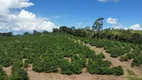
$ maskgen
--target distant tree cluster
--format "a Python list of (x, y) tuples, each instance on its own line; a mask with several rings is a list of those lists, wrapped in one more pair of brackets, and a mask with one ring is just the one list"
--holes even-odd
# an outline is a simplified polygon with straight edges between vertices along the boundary
[(12, 32), (9, 32), (5, 33), (0, 33), (0, 36), (13, 36), (13, 33)]
[[(142, 42), (142, 35), (139, 33), (132, 33), (131, 30), (112, 30), (106, 29), (104, 30), (103, 30), (100, 32), (94, 35), (93, 38), (107, 39), (112, 40), (124, 41), (125, 42), (137, 43), (141, 44)], [(118, 32), (120, 34), (115, 34), (115, 32)]]
[[(94, 35), (94, 31), (91, 30), (89, 26), (85, 27), (86, 28), (81, 28), (77, 29), (74, 27), (68, 28), (70, 27), (65, 26), (61, 26), (58, 30), (58, 28), (54, 28), (53, 31), (54, 32), (63, 32), (74, 35), (75, 36), (82, 37), (86, 37), (90, 38)], [(87, 28), (89, 29), (86, 29)]]
[(75, 29), (77, 28), (73, 27), (70, 28), (66, 26), (62, 26), (58, 29), (59, 28), (55, 28), (54, 27), (53, 32), (64, 32), (77, 36), (91, 38), (94, 36), (94, 31), (98, 32), (97, 33), (101, 31), (102, 30), (103, 22), (104, 18), (101, 18), (97, 19), (94, 23), (91, 30), (90, 26), (86, 26), (85, 28), (81, 28)]
[[(75, 36), (90, 38), (94, 38), (105, 39), (114, 40), (126, 42), (137, 43), (141, 44), (142, 42), (142, 35), (139, 33), (132, 33), (131, 30), (115, 30), (107, 29), (101, 30), (101, 26), (99, 30), (97, 30), (96, 34), (94, 30), (95, 28), (95, 26), (93, 30), (91, 30), (89, 26), (88, 26), (84, 28), (80, 28), (76, 29), (75, 27), (68, 28), (70, 27), (65, 26), (61, 26), (59, 29), (55, 28), (54, 27), (53, 32), (63, 32), (74, 35)], [(115, 34), (110, 32), (113, 31), (111, 32), (115, 31), (119, 33), (120, 34)]]
[(46, 30), (41, 31), (43, 32), (36, 31), (38, 30), (33, 30), (33, 32), (32, 33), (26, 32), (24, 32), (24, 35), (37, 34), (47, 34), (49, 32)]

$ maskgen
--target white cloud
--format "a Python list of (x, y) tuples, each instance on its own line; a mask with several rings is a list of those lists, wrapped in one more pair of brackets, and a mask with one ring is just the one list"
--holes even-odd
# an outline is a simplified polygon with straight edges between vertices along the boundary
[(107, 23), (114, 25), (114, 24), (118, 24), (118, 20), (114, 18), (109, 17), (107, 20)]
[(128, 29), (137, 30), (142, 30), (142, 29), (139, 24), (135, 24), (129, 27), (128, 28)]
[(118, 24), (118, 19), (109, 17), (107, 20), (107, 24), (108, 23), (112, 25), (112, 28), (117, 29), (124, 29), (128, 30), (126, 29), (138, 30), (142, 30), (141, 26), (139, 24), (135, 24), (131, 26), (127, 27), (129, 26), (125, 27), (121, 24), (119, 22)]
[(25, 18), (30, 19), (35, 19), (36, 17), (36, 15), (30, 12), (23, 10), (21, 10), (20, 14), (17, 16), (20, 18), (22, 18), (25, 19), (23, 18), (27, 19)]
[(112, 28), (117, 29), (123, 29), (125, 27), (123, 25), (119, 24), (115, 25), (112, 25)]
[(46, 18), (42, 18), (35, 16), (37, 15), (33, 13), (22, 9), (18, 14), (11, 14), (11, 10), (9, 9), (21, 8), (28, 7), (34, 4), (28, 1), (30, 0), (1, 0), (0, 3), (0, 4), (3, 3), (3, 5), (4, 5), (2, 10), (1, 5), (0, 6), (0, 13), (1, 11), (0, 18), (0, 32), (6, 32), (11, 31), (15, 33), (26, 32), (24, 31), (32, 32), (34, 30), (41, 31), (45, 30), (49, 31), (53, 31), (51, 30), (57, 26), (52, 22), (50, 21)]
[(108, 23), (113, 26), (111, 27), (115, 29), (121, 29), (125, 27), (121, 24), (119, 22), (118, 24), (118, 19), (110, 17), (107, 19), (107, 23)]
[(97, 0), (100, 2), (110, 2), (108, 1), (118, 2), (120, 0)]
[(8, 13), (9, 11), (9, 9), (20, 9), (28, 7), (34, 5), (33, 3), (29, 2), (29, 0), (0, 0), (0, 12), (3, 13)]

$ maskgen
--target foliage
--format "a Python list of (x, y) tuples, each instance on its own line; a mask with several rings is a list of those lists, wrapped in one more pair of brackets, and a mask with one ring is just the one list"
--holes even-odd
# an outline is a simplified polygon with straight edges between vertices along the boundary
[(92, 27), (94, 32), (95, 29), (98, 33), (102, 28), (103, 24), (103, 22), (104, 18), (100, 18), (98, 19), (94, 22), (94, 23)]
[(130, 51), (130, 45), (127, 44), (127, 43), (115, 41), (112, 41), (104, 39), (94, 39), (90, 41), (90, 44), (93, 46), (99, 47), (103, 47), (107, 50), (105, 51), (111, 54), (110, 56), (115, 58), (116, 57), (123, 55), (126, 53), (129, 53)]
[(14, 64), (12, 68), (12, 75), (10, 76), (10, 80), (29, 80), (27, 73), (22, 67), (22, 63), (18, 62)]
[[(87, 67), (89, 73), (96, 74), (113, 74), (112, 69), (111, 67), (110, 69), (111, 62), (102, 60), (105, 58), (105, 57), (103, 53), (99, 54), (95, 54), (95, 52), (94, 51), (89, 49), (90, 48), (86, 46), (80, 41), (85, 41), (84, 39), (88, 40), (87, 43), (90, 42), (91, 39), (82, 38), (73, 36), (65, 33), (51, 33), (45, 34), (39, 33), (41, 34), (36, 34), (19, 36), (15, 36), (3, 39), (0, 39), (0, 64), (3, 66), (13, 66), (12, 69), (12, 76), (9, 78), (12, 80), (20, 79), (24, 80), (28, 80), (27, 73), (27, 72), (23, 69), (28, 67), (28, 64), (33, 64), (33, 70), (37, 72), (44, 72), (49, 73), (54, 72), (58, 72), (58, 68), (60, 67), (61, 69), (61, 73), (64, 74), (70, 75), (73, 74), (78, 74), (82, 73), (82, 68)], [(68, 62), (66, 59), (65, 61), (66, 56), (67, 58), (71, 58), (71, 62)], [(66, 29), (64, 26), (61, 30), (61, 31), (65, 31)], [(89, 64), (86, 64), (87, 59), (91, 59), (89, 61)], [(24, 63), (22, 63), (22, 60), (24, 60)]]
[(113, 74), (114, 75), (115, 75), (119, 76), (124, 74), (124, 72), (121, 66), (117, 66), (119, 67), (114, 67), (112, 68)]
[(123, 56), (120, 57), (120, 61), (128, 61), (129, 60), (128, 56), (123, 55)]

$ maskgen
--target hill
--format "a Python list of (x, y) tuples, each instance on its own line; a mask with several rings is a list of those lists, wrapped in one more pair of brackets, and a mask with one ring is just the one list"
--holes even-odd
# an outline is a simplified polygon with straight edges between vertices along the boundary
[[(67, 75), (80, 74), (84, 73), (89, 76), (91, 74), (96, 77), (98, 75), (102, 75), (98, 78), (103, 80), (103, 75), (106, 75), (104, 76), (115, 75), (112, 77), (108, 79), (110, 79), (116, 80), (114, 79), (118, 78), (114, 76), (118, 76), (122, 80), (129, 76), (127, 70), (130, 72), (134, 72), (136, 75), (133, 77), (141, 76), (141, 71), (139, 71), (135, 68), (141, 68), (137, 66), (139, 66), (142, 64), (141, 51), (142, 48), (141, 45), (135, 43), (125, 42), (115, 41), (106, 39), (92, 38), (93, 39), (80, 36), (81, 35), (75, 36), (62, 32), (55, 32), (51, 33), (47, 33), (43, 34), (44, 33), (31, 34), (20, 36), (16, 36), (4, 37), (0, 38), (0, 66), (1, 64), (0, 73), (1, 77), (0, 78), (2, 80), (8, 80), (6, 79), (15, 80), (19, 80), (21, 79), (26, 80), (30, 79), (32, 80), (32, 76), (31, 75), (39, 73), (45, 73), (43, 74), (50, 73), (60, 73), (64, 75)], [(7, 75), (5, 69), (6, 67), (11, 67), (11, 75)], [(98, 47), (95, 49), (89, 49), (94, 46)], [(104, 48), (106, 50), (101, 50), (99, 53), (100, 48)], [(130, 65), (125, 65), (126, 62)], [(128, 62), (132, 61), (132, 64)], [(85, 73), (90, 73), (89, 75)], [(125, 61), (125, 63), (124, 62), (120, 61)], [(89, 44), (90, 46), (87, 45)]]

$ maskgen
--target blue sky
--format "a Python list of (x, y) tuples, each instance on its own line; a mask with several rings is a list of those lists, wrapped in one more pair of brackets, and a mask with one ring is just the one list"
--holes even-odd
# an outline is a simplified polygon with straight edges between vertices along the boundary
[[(86, 25), (92, 26), (92, 25), (95, 20), (96, 19), (100, 17), (104, 17), (105, 19), (104, 23), (105, 23), (104, 27), (112, 27), (106, 21), (106, 19), (110, 17), (118, 19), (119, 24), (121, 24), (124, 26), (130, 26), (134, 24), (138, 24), (142, 25), (142, 9), (141, 11), (142, 5), (142, 0), (120, 0), (117, 2), (116, 2), (112, 0), (106, 2), (102, 2), (97, 0), (39, 0), (30, 0), (36, 5), (26, 9), (28, 9), (28, 10), (38, 14), (39, 16), (43, 16), (47, 17), (57, 25), (59, 26), (64, 25), (70, 26), (83, 27), (88, 26)], [(56, 18), (51, 18), (54, 16), (59, 16)]]
[(118, 28), (118, 29), (122, 28), (127, 29), (142, 30), (142, 9), (141, 11), (142, 5), (142, 0), (1, 0), (0, 3), (0, 32), (6, 32), (11, 31), (15, 34), (21, 33), (26, 31), (31, 32), (34, 30), (43, 31), (43, 30), (52, 31), (52, 29), (61, 26), (65, 26), (63, 25), (70, 27), (74, 26), (78, 28), (82, 28), (86, 26), (92, 26), (93, 22), (98, 18), (103, 17), (105, 18), (104, 23), (104, 28)]

